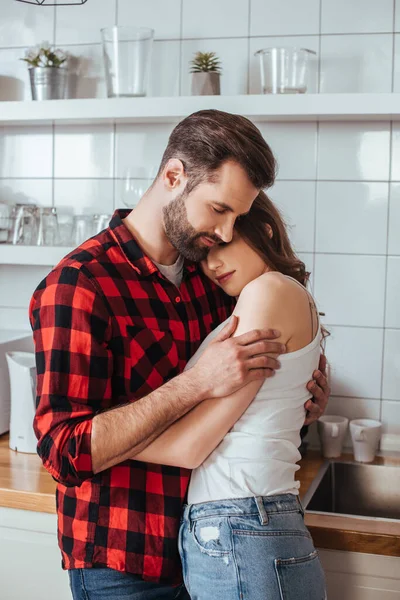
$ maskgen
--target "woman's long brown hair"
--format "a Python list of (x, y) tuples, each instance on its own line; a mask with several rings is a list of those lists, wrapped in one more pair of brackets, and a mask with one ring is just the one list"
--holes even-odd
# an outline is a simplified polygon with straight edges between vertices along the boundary
[[(292, 247), (287, 231), (287, 226), (279, 210), (264, 191), (260, 191), (253, 204), (249, 213), (236, 221), (235, 229), (258, 254), (271, 269), (292, 277), (306, 287), (310, 274), (306, 269), (305, 265), (298, 257)], [(323, 341), (330, 334), (322, 325)], [(324, 342), (321, 347), (324, 349)]]

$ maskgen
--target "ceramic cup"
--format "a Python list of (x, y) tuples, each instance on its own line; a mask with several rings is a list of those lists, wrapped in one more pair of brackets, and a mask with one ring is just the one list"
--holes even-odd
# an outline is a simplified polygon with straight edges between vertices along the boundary
[(371, 462), (374, 460), (381, 436), (382, 425), (380, 421), (369, 419), (358, 419), (350, 421), (350, 429), (353, 446), (355, 460), (359, 462)]
[(349, 422), (347, 418), (339, 415), (324, 415), (318, 420), (317, 425), (323, 456), (329, 458), (339, 457), (341, 454), (344, 440)]

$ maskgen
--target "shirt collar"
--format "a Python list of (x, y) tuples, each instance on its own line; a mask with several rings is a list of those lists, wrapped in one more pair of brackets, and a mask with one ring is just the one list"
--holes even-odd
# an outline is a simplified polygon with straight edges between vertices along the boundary
[[(118, 244), (132, 267), (140, 274), (144, 276), (150, 275), (156, 272), (159, 272), (157, 267), (148, 256), (144, 254), (142, 250), (131, 233), (124, 224), (122, 220), (131, 212), (131, 209), (117, 209), (114, 213), (109, 225), (111, 234)], [(192, 273), (200, 269), (197, 263), (184, 259), (184, 271)]]

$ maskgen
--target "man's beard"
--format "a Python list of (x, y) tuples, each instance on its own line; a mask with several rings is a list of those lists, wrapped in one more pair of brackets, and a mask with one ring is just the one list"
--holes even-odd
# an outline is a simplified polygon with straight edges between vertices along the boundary
[(186, 208), (184, 199), (187, 195), (183, 192), (167, 205), (163, 209), (163, 213), (165, 232), (170, 243), (178, 250), (181, 255), (190, 260), (195, 262), (199, 262), (207, 258), (210, 248), (199, 244), (200, 238), (204, 236), (218, 242), (221, 240), (216, 236), (207, 232), (197, 232), (188, 221)]

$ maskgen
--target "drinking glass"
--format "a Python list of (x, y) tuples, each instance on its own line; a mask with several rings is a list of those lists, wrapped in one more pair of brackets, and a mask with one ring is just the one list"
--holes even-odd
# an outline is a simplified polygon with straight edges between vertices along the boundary
[(309, 49), (292, 47), (271, 47), (257, 51), (254, 55), (259, 57), (260, 63), (260, 71), (262, 92), (265, 94), (286, 94), (305, 93), (307, 90), (309, 63), (309, 58), (317, 53)]
[(71, 240), (72, 245), (78, 246), (88, 239), (94, 235), (93, 215), (88, 215), (82, 214), (80, 215), (75, 215), (73, 219), (73, 224)]
[(101, 29), (105, 71), (108, 97), (134, 97), (147, 96), (147, 83), (151, 60), (154, 33), (154, 29), (120, 26)]

